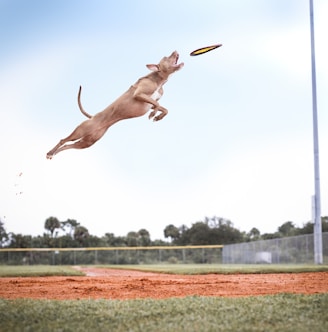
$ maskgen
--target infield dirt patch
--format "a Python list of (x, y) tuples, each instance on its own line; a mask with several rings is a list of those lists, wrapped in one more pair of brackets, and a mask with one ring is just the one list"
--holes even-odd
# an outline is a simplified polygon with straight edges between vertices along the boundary
[(120, 299), (152, 298), (157, 299), (175, 297), (196, 296), (218, 296), (231, 297), (265, 295), (282, 293), (307, 294), (328, 293), (328, 272), (302, 273), (258, 274), (232, 274), (226, 275), (218, 274), (196, 275), (177, 275), (126, 270), (119, 270), (95, 268), (79, 268), (87, 276), (75, 277), (32, 277), (0, 278), (0, 298), (11, 299), (24, 298), (39, 299)]

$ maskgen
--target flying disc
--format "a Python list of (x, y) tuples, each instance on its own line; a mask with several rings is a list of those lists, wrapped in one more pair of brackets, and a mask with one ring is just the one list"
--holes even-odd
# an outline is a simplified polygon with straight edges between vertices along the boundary
[(215, 45), (204, 47), (197, 49), (190, 53), (190, 56), (195, 56), (203, 54), (213, 50), (217, 48), (222, 46), (222, 44), (217, 44)]

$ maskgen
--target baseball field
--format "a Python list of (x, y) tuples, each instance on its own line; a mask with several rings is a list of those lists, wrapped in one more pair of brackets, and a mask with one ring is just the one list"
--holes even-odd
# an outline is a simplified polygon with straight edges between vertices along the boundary
[(181, 265), (115, 266), (77, 266), (73, 267), (53, 266), (0, 266), (0, 331), (184, 331), (328, 331), (328, 266), (248, 266), (202, 265)]

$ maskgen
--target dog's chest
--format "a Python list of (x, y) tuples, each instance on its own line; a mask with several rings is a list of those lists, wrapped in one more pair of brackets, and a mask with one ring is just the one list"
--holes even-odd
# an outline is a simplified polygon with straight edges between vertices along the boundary
[(161, 86), (157, 88), (151, 96), (151, 97), (153, 100), (157, 100), (161, 98), (162, 94), (161, 90)]

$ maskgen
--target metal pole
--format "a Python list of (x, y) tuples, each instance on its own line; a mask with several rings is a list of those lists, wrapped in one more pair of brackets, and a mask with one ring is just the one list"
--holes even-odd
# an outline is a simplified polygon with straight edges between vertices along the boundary
[(321, 212), (320, 185), (319, 158), (318, 126), (317, 107), (316, 79), (315, 53), (314, 32), (313, 5), (313, 0), (309, 0), (310, 2), (310, 19), (311, 41), (311, 57), (312, 79), (312, 89), (313, 123), (313, 133), (314, 155), (314, 175), (315, 185), (314, 208), (314, 256), (315, 264), (323, 264), (322, 241), (322, 235)]

